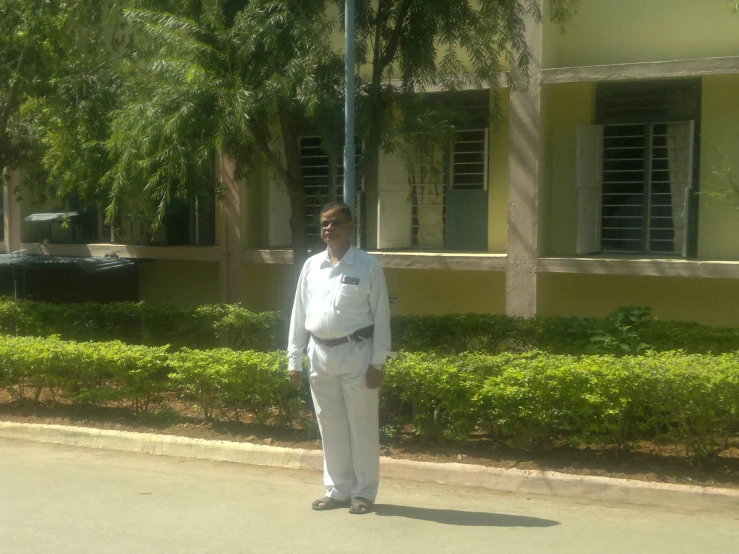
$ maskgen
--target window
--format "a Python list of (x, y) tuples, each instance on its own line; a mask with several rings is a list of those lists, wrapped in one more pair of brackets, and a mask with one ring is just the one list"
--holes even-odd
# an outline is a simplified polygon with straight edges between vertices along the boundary
[[(488, 129), (470, 129), (458, 131), (446, 151), (415, 152), (411, 174), (412, 226), (412, 246), (425, 248), (478, 249), (487, 250), (487, 158), (488, 146)], [(464, 221), (477, 224), (470, 237), (460, 225)], [(479, 209), (480, 202), (485, 206), (482, 214), (475, 214), (475, 203)], [(485, 246), (481, 244), (484, 237)]]
[[(413, 107), (415, 118), (424, 119), (427, 111), (456, 130), (448, 144), (432, 146), (423, 142), (424, 134), (413, 135), (412, 146), (381, 152), (378, 169), (377, 244), (379, 249), (441, 249), (453, 251), (488, 251), (488, 167), (491, 100), (489, 89), (438, 93), (423, 95)], [(417, 127), (422, 132), (424, 125)]]
[(597, 110), (600, 125), (582, 126), (578, 129), (578, 253), (639, 254), (675, 256), (686, 256), (691, 248), (692, 194), (696, 168), (695, 140), (700, 108), (700, 82), (690, 81), (648, 83), (644, 85), (605, 85), (598, 88)]
[[(323, 148), (321, 138), (316, 136), (309, 136), (299, 138), (300, 146), (301, 176), (306, 192), (306, 203), (307, 235), (309, 243), (321, 243), (319, 222), (320, 209), (333, 198), (343, 202), (343, 181), (344, 175), (343, 156), (331, 156)], [(356, 144), (356, 162), (358, 165), (362, 151), (361, 144)], [(358, 185), (357, 195), (359, 198), (361, 191), (361, 184)]]
[[(175, 198), (171, 199), (166, 209), (161, 225), (155, 230), (151, 230), (151, 216), (147, 214), (128, 214), (120, 216), (121, 224), (117, 225), (113, 241), (131, 244), (137, 244), (157, 246), (202, 245), (215, 245), (215, 194), (209, 194), (186, 200)], [(101, 223), (104, 240), (111, 241), (111, 226)]]

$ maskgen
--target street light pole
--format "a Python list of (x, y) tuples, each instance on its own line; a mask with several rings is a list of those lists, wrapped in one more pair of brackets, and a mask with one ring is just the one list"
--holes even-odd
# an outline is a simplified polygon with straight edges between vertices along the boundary
[(355, 57), (355, 0), (345, 0), (345, 142), (343, 163), (344, 167), (344, 177), (343, 188), (344, 202), (351, 208), (355, 221), (358, 221), (356, 197), (355, 163), (356, 157), (355, 134), (355, 77), (354, 73)]

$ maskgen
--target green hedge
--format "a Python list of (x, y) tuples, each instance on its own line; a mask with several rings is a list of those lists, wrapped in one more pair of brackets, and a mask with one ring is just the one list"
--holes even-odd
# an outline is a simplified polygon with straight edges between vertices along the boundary
[(288, 379), (286, 354), (282, 351), (266, 353), (225, 349), (201, 350), (184, 349), (171, 355), (169, 361), (170, 373), (169, 377), (173, 388), (193, 397), (203, 412), (206, 419), (210, 419), (215, 411), (239, 421), (239, 413), (249, 413), (259, 422), (264, 422), (276, 415), (283, 424), (290, 424), (298, 418), (303, 405), (298, 392), (293, 389)]
[(0, 386), (5, 387), (15, 399), (23, 400), (33, 396), (37, 401), (42, 388), (48, 388), (54, 402), (58, 393), (76, 403), (103, 405), (110, 403), (129, 403), (136, 414), (148, 411), (152, 401), (156, 400), (157, 394), (168, 387), (166, 373), (168, 362), (166, 347), (152, 347), (128, 345), (118, 341), (102, 343), (80, 343), (61, 340), (57, 337), (40, 338), (0, 336)]
[(240, 350), (274, 351), (284, 346), (284, 329), (282, 316), (276, 312), (253, 313), (236, 305), (223, 304), (196, 306), (155, 305), (143, 302), (60, 304), (6, 299), (0, 299), (0, 333), (21, 336), (50, 336), (57, 335), (66, 340), (87, 341), (102, 341), (119, 340), (125, 343), (153, 346), (169, 345), (176, 349), (183, 347), (207, 349), (225, 346)]
[[(573, 445), (598, 444), (622, 448), (632, 441), (655, 440), (682, 445), (684, 455), (700, 460), (716, 456), (739, 431), (739, 354), (706, 355), (669, 352), (630, 356), (572, 356), (532, 352), (499, 354), (471, 353), (446, 357), (427, 353), (404, 353), (388, 363), (386, 381), (381, 390), (381, 412), (387, 429), (412, 423), (420, 435), (462, 440), (483, 428), (491, 438), (524, 449), (534, 449), (562, 441)], [(137, 412), (145, 412), (165, 389), (193, 399), (207, 419), (218, 413), (237, 420), (246, 412), (262, 423), (275, 418), (283, 424), (291, 424), (300, 417), (305, 391), (297, 393), (288, 384), (285, 352), (234, 351), (227, 349), (166, 351), (164, 347), (129, 346), (122, 343), (78, 343), (52, 338), (0, 337), (0, 384), (18, 399), (28, 398), (44, 387), (74, 402), (104, 405), (128, 404)]]
[[(540, 350), (556, 354), (610, 353), (624, 355), (648, 350), (663, 351), (681, 349), (689, 353), (725, 353), (739, 350), (739, 329), (714, 327), (694, 323), (653, 320), (647, 308), (624, 307), (601, 319), (583, 319), (571, 317), (541, 317), (526, 319), (494, 314), (453, 314), (434, 316), (396, 316), (392, 317), (393, 347), (397, 351), (430, 352), (448, 355), (471, 351), (492, 353)], [(59, 336), (65, 340), (92, 341), (120, 340), (126, 343), (153, 346), (169, 345), (174, 349), (185, 347), (203, 349), (226, 347), (238, 350), (274, 351), (285, 348), (286, 318), (278, 312), (253, 313), (237, 305), (171, 306), (140, 303), (84, 304), (58, 304), (0, 299), (0, 333), (23, 336)]]
[(469, 353), (451, 357), (442, 357), (425, 354), (404, 354), (388, 366), (387, 385), (383, 390), (383, 408), (390, 418), (403, 422), (409, 407), (415, 424), (424, 435), (464, 439), (479, 426), (496, 438), (526, 449), (562, 441), (575, 445), (598, 443), (621, 448), (632, 440), (662, 440), (683, 445), (687, 456), (701, 458), (713, 456), (725, 448), (728, 440), (739, 432), (739, 354), (703, 355), (678, 352), (653, 353), (637, 356), (567, 356), (534, 352), (523, 354), (506, 353), (497, 355)]

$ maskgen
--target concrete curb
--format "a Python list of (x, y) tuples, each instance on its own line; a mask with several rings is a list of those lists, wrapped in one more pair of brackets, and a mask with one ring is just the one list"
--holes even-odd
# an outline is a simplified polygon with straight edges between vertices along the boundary
[[(633, 504), (666, 506), (697, 510), (722, 511), (739, 509), (739, 490), (648, 482), (602, 477), (569, 475), (555, 472), (496, 468), (456, 463), (428, 463), (382, 457), (381, 462), (382, 477), (421, 482), (428, 482), (463, 487), (475, 487), (522, 494), (535, 494)], [(0, 438), (4, 438), (121, 451), (305, 470), (320, 471), (324, 468), (321, 451), (297, 449), (223, 441), (215, 441), (175, 436), (68, 426), (0, 422)]]

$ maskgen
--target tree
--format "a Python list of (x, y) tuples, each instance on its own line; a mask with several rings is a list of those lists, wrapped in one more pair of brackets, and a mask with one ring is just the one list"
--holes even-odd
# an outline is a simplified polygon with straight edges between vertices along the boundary
[(71, 80), (79, 78), (92, 61), (99, 64), (100, 52), (110, 51), (112, 28), (105, 38), (103, 30), (103, 2), (92, 0), (84, 2), (57, 2), (53, 0), (4, 0), (0, 17), (0, 169), (15, 167), (43, 154), (38, 140), (41, 135), (33, 120), (41, 108), (41, 99), (55, 96), (60, 100), (71, 91), (69, 87)]
[(114, 114), (109, 146), (116, 163), (105, 178), (112, 190), (108, 218), (113, 218), (123, 202), (137, 197), (156, 204), (155, 223), (161, 220), (171, 197), (188, 197), (216, 186), (214, 180), (214, 154), (224, 155), (236, 161), (237, 178), (247, 175), (249, 161), (262, 160), (284, 182), (290, 195), (293, 248), (297, 262), (306, 256), (305, 190), (301, 181), (298, 142), (299, 123), (324, 110), (329, 110), (339, 94), (341, 67), (339, 55), (331, 49), (329, 41), (332, 25), (323, 0), (211, 0), (199, 2), (183, 2), (164, 7), (173, 11), (137, 8), (125, 12), (125, 20), (135, 29), (139, 55), (128, 65), (124, 107)]
[[(369, 207), (377, 202), (377, 172), (380, 150), (391, 151), (417, 137), (435, 136), (444, 141), (456, 116), (454, 106), (420, 104), (418, 93), (432, 87), (445, 91), (454, 91), (466, 85), (494, 87), (504, 75), (513, 86), (512, 71), (526, 84), (529, 75), (530, 55), (525, 39), (525, 17), (533, 17), (541, 21), (540, 0), (357, 0), (357, 67), (370, 67), (369, 77), (359, 76), (357, 80), (358, 131), (363, 143), (363, 154), (357, 173), (357, 182), (364, 177)], [(568, 21), (576, 10), (579, 0), (549, 0), (547, 17), (561, 25)], [(333, 0), (343, 10), (344, 0)], [(369, 237), (377, 236), (370, 228)]]
[[(301, 125), (309, 121), (320, 128), (330, 151), (339, 147), (337, 124), (343, 99), (341, 54), (333, 50), (329, 39), (338, 21), (327, 12), (331, 0), (129, 0), (122, 20), (132, 27), (131, 53), (119, 61), (120, 40), (110, 40), (101, 21), (101, 2), (92, 1), (58, 5), (50, 0), (6, 0), (13, 17), (3, 18), (3, 68), (10, 86), (0, 99), (6, 116), (0, 147), (0, 164), (9, 163), (7, 143), (37, 145), (45, 173), (38, 181), (52, 185), (61, 196), (75, 194), (91, 201), (108, 197), (107, 219), (112, 222), (125, 204), (150, 211), (156, 227), (173, 198), (189, 198), (217, 188), (213, 171), (217, 154), (236, 160), (237, 178), (247, 175), (249, 161), (261, 160), (284, 182), (290, 196), (292, 240), (297, 268), (306, 254), (306, 194), (301, 177), (298, 138)], [(358, 79), (358, 129), (364, 148), (357, 178), (365, 177), (371, 203), (376, 198), (377, 164), (381, 149), (393, 150), (418, 131), (449, 133), (452, 120), (441, 106), (429, 111), (416, 93), (431, 85), (453, 92), (466, 83), (492, 85), (513, 66), (525, 79), (530, 59), (523, 34), (526, 14), (540, 17), (537, 0), (358, 0), (357, 23), (358, 66), (370, 65), (370, 77)], [(550, 18), (565, 22), (578, 0), (550, 0)], [(17, 164), (22, 147), (11, 150)], [(467, 67), (461, 62), (461, 53), (470, 58)], [(116, 30), (120, 20), (109, 23)]]

